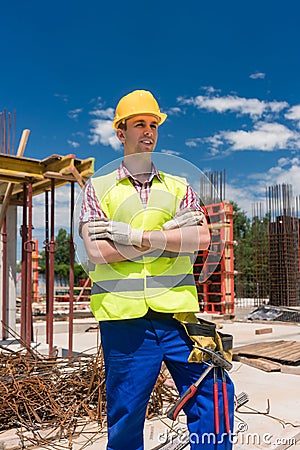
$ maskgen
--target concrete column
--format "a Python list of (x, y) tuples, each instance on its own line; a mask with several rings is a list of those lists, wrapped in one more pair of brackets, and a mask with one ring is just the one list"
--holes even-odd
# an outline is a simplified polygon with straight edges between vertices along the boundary
[[(17, 206), (9, 206), (7, 212), (6, 218), (7, 228), (7, 271), (6, 284), (7, 288), (6, 293), (7, 298), (6, 317), (6, 324), (14, 330), (16, 330), (16, 268), (17, 246)], [(2, 315), (3, 295), (3, 246), (3, 242), (1, 238), (0, 247), (0, 318), (3, 319)], [(1, 328), (0, 340), (2, 336), (2, 325)]]

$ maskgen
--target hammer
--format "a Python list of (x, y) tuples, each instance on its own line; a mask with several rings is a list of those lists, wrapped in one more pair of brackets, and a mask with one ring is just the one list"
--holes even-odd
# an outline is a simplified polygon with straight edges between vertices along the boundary
[(190, 386), (183, 394), (179, 399), (166, 413), (168, 418), (175, 421), (179, 413), (184, 406), (196, 393), (200, 384), (206, 377), (213, 368), (219, 367), (228, 371), (232, 368), (232, 364), (225, 359), (220, 352), (216, 352), (206, 348), (195, 346), (210, 357), (211, 362), (206, 369), (197, 380), (197, 381)]

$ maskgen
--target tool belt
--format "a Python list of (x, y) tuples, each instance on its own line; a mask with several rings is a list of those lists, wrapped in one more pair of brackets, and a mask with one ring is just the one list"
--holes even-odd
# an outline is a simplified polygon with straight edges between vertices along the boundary
[(187, 334), (193, 343), (193, 348), (188, 359), (189, 362), (198, 362), (207, 361), (210, 357), (196, 347), (207, 348), (213, 351), (219, 351), (227, 361), (232, 362), (233, 335), (226, 334), (216, 331), (216, 326), (213, 322), (207, 321), (201, 318), (197, 318), (194, 313), (174, 313), (174, 318), (180, 322), (184, 328)]

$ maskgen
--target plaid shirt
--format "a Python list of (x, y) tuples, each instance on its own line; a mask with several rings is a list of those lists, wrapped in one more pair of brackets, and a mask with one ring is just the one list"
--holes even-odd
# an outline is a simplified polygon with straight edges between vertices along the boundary
[[(162, 179), (158, 171), (153, 164), (152, 169), (149, 179), (142, 183), (132, 176), (122, 162), (117, 171), (116, 179), (119, 181), (127, 177), (131, 182), (140, 196), (143, 206), (146, 207), (151, 189), (152, 181), (155, 176), (162, 183)], [(80, 230), (83, 223), (91, 221), (97, 218), (101, 218), (106, 217), (101, 209), (94, 189), (90, 182), (86, 185), (80, 216)], [(179, 210), (187, 208), (203, 211), (198, 201), (196, 193), (189, 184), (187, 187), (186, 193), (180, 204)]]

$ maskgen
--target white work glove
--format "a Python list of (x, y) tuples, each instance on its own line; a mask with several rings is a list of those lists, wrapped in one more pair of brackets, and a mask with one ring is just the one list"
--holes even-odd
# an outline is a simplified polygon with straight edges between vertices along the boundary
[(167, 230), (189, 226), (202, 225), (204, 220), (205, 216), (201, 211), (190, 209), (192, 208), (185, 208), (177, 213), (174, 217), (174, 218), (168, 221), (163, 224), (163, 230)]
[(100, 218), (88, 223), (88, 227), (89, 235), (91, 240), (105, 239), (109, 239), (119, 244), (126, 245), (131, 245), (141, 247), (142, 245), (143, 230), (133, 229), (128, 223), (114, 221), (107, 218)]

